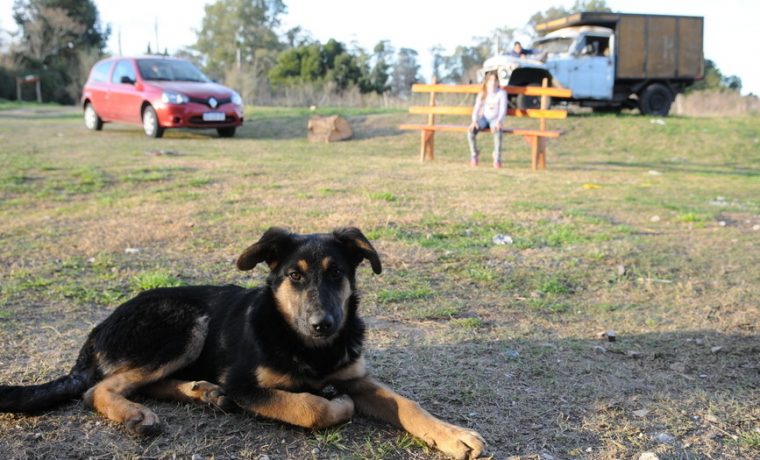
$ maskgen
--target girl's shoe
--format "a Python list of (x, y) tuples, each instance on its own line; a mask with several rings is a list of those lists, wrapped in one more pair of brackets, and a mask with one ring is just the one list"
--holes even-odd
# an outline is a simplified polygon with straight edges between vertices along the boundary
[(477, 167), (479, 163), (479, 158), (476, 156), (471, 156), (470, 159), (470, 166), (473, 167)]
[(502, 165), (501, 161), (494, 161), (493, 166), (496, 169), (501, 169), (502, 167)]

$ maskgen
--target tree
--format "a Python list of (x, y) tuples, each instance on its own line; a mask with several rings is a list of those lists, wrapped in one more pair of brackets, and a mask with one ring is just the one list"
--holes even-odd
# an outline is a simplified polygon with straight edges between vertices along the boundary
[(737, 76), (733, 75), (728, 76), (724, 75), (717, 66), (715, 62), (709, 59), (705, 59), (705, 65), (704, 78), (693, 85), (689, 88), (689, 91), (709, 90), (722, 91), (741, 91), (742, 85), (741, 79)]
[(374, 46), (372, 55), (368, 57), (367, 62), (359, 62), (364, 74), (360, 83), (360, 90), (365, 93), (374, 92), (382, 94), (390, 89), (389, 83), (391, 67), (389, 61), (392, 57), (394, 51), (389, 41), (383, 39)]
[(43, 80), (43, 99), (66, 103), (72, 103), (78, 99), (81, 88), (91, 64), (101, 56), (110, 32), (110, 27), (100, 27), (97, 8), (91, 0), (16, 0), (13, 7), (13, 17), (20, 30), (20, 40), (14, 51), (15, 61), (27, 71), (32, 71), (41, 75)]
[(40, 16), (40, 11), (44, 9), (60, 9), (75, 22), (84, 26), (84, 30), (77, 36), (74, 45), (86, 48), (94, 48), (102, 51), (105, 47), (111, 31), (110, 26), (103, 27), (99, 20), (99, 13), (96, 6), (92, 0), (15, 0), (13, 8), (13, 17), (18, 26), (22, 29), (22, 41), (25, 34), (23, 23), (34, 21)]
[(278, 86), (313, 84), (321, 85), (328, 82), (334, 83), (337, 90), (341, 91), (352, 85), (359, 85), (364, 74), (363, 70), (356, 56), (348, 52), (344, 44), (331, 38), (324, 46), (317, 42), (305, 43), (299, 46), (282, 51), (278, 56), (275, 64), (268, 73), (269, 78), (272, 84)]
[(263, 76), (274, 63), (278, 52), (284, 48), (275, 31), (280, 24), (280, 16), (286, 12), (286, 7), (282, 0), (218, 0), (205, 6), (205, 14), (193, 49), (199, 53), (204, 63), (205, 70), (210, 74), (219, 77), (223, 76), (227, 70), (237, 65), (239, 55), (241, 65), (245, 64), (256, 77)]
[(411, 85), (420, 81), (419, 72), (420, 67), (417, 60), (418, 54), (415, 50), (408, 48), (400, 48), (396, 56), (396, 60), (392, 67), (391, 93), (397, 96), (406, 97), (410, 94)]
[(442, 81), (449, 83), (467, 83), (475, 81), (477, 71), (485, 60), (491, 55), (491, 45), (489, 41), (482, 41), (474, 46), (458, 46), (452, 54), (443, 57), (443, 67), (446, 71), (442, 76)]

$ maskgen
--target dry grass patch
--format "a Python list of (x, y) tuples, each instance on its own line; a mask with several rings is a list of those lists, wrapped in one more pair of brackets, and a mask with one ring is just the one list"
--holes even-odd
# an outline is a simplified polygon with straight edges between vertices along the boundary
[[(160, 141), (145, 138), (137, 127), (108, 126), (100, 133), (85, 132), (77, 114), (2, 118), (0, 134), (0, 328), (0, 383), (40, 382), (66, 372), (89, 329), (140, 288), (186, 283), (261, 284), (266, 274), (262, 267), (249, 274), (234, 270), (234, 257), (272, 224), (303, 232), (325, 231), (343, 225), (359, 225), (379, 248), (385, 272), (379, 277), (361, 269), (362, 309), (370, 328), (366, 355), (373, 373), (446, 420), (478, 429), (488, 440), (495, 458), (635, 458), (646, 450), (667, 458), (753, 458), (758, 451), (760, 272), (756, 271), (760, 222), (760, 131), (755, 118), (665, 119), (664, 125), (645, 117), (577, 116), (560, 123), (568, 134), (549, 145), (548, 172), (530, 172), (528, 148), (521, 139), (507, 137), (504, 170), (468, 167), (465, 139), (455, 135), (436, 135), (436, 162), (418, 163), (418, 135), (398, 132), (394, 127), (408, 116), (400, 112), (348, 111), (356, 139), (332, 145), (308, 144), (304, 137), (308, 110), (254, 108), (236, 139), (220, 139), (206, 133), (170, 132)], [(10, 458), (54, 457), (64, 450), (74, 457), (243, 458), (441, 458), (398, 430), (359, 417), (345, 426), (314, 434), (239, 413), (227, 414), (196, 406), (148, 401), (165, 423), (168, 431), (153, 440), (133, 439), (77, 402), (37, 417), (0, 414), (0, 456)], [(598, 334), (615, 329), (618, 341), (608, 342)], [(145, 155), (156, 150), (176, 150), (176, 155)]]

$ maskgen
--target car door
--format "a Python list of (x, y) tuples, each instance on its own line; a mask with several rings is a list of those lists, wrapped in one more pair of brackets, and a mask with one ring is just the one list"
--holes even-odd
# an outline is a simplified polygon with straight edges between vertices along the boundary
[(141, 118), (140, 109), (142, 101), (142, 93), (136, 89), (135, 84), (137, 80), (135, 71), (133, 61), (129, 59), (122, 59), (116, 62), (111, 79), (111, 93), (109, 103), (115, 120), (131, 123), (141, 123)]
[(86, 95), (94, 107), (97, 114), (104, 120), (108, 120), (112, 119), (112, 115), (109, 104), (110, 92), (110, 79), (114, 61), (112, 60), (107, 60), (98, 63), (93, 68), (86, 86)]
[(604, 100), (611, 100), (614, 82), (614, 66), (613, 58), (610, 48), (610, 37), (587, 35), (580, 44), (575, 60), (575, 65), (571, 76), (573, 96), (577, 98), (586, 98)]

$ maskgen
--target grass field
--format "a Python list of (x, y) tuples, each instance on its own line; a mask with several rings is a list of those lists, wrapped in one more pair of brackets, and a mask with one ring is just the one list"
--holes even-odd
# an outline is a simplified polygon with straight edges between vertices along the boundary
[[(0, 383), (35, 383), (66, 373), (88, 331), (118, 304), (140, 290), (156, 286), (201, 283), (260, 284), (266, 272), (238, 273), (232, 261), (269, 226), (278, 225), (300, 232), (320, 232), (348, 224), (361, 227), (381, 252), (385, 272), (379, 277), (361, 269), (362, 313), (370, 328), (366, 354), (372, 373), (443, 419), (479, 430), (487, 440), (494, 458), (637, 458), (643, 451), (674, 459), (718, 458), (741, 459), (760, 456), (760, 122), (757, 118), (710, 119), (580, 116), (550, 124), (565, 130), (567, 135), (550, 143), (547, 172), (531, 172), (528, 146), (521, 139), (506, 137), (505, 169), (469, 168), (464, 136), (437, 135), (435, 162), (418, 162), (419, 133), (400, 133), (395, 127), (409, 117), (399, 111), (345, 110), (356, 132), (352, 141), (330, 145), (307, 144), (304, 136), (308, 111), (253, 108), (236, 139), (219, 139), (207, 132), (168, 131), (164, 140), (147, 140), (139, 128), (109, 125), (100, 133), (87, 132), (76, 111), (10, 107), (0, 113)], [(149, 401), (167, 427), (162, 436), (136, 439), (77, 402), (36, 417), (0, 414), (0, 458), (191, 458), (300, 458), (437, 459), (441, 457), (400, 431), (364, 418), (324, 432), (309, 432), (243, 414), (226, 414), (199, 406)], [(494, 244), (496, 235), (510, 235), (513, 244)], [(599, 337), (609, 329), (617, 332), (615, 343)]]

